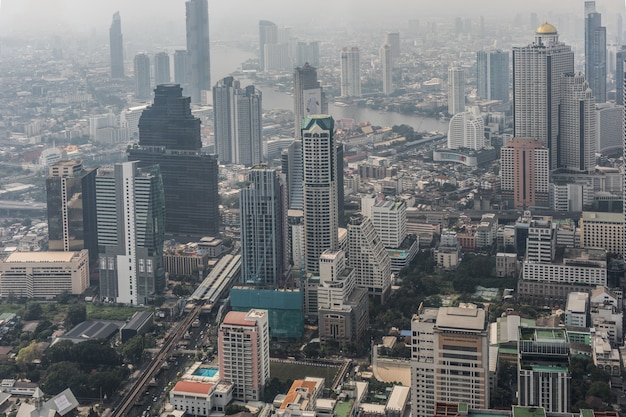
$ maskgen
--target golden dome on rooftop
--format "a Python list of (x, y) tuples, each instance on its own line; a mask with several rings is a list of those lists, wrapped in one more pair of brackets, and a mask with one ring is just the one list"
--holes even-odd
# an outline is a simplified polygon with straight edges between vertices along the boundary
[(557, 30), (555, 26), (546, 22), (545, 22), (537, 28), (536, 33), (537, 34), (557, 34)]

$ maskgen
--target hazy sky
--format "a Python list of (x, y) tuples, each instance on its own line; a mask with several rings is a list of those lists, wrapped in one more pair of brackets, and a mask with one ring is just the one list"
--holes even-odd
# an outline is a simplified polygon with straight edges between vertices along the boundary
[[(363, 25), (372, 20), (403, 28), (409, 19), (427, 20), (448, 16), (452, 19), (457, 16), (477, 17), (483, 14), (486, 18), (505, 17), (509, 20), (517, 13), (522, 13), (525, 19), (532, 10), (541, 19), (545, 19), (552, 13), (578, 14), (582, 17), (584, 0), (359, 0), (209, 0), (210, 20), (212, 36), (218, 37), (239, 28), (246, 33), (255, 33), (258, 19), (269, 19), (280, 25), (300, 26), (319, 25), (320, 19), (347, 26), (357, 24)], [(185, 0), (0, 0), (0, 33), (31, 32), (41, 31), (86, 33), (95, 30), (103, 35), (108, 32), (112, 14), (118, 9), (121, 13), (124, 32), (148, 31), (157, 26), (184, 32)], [(624, 14), (624, 0), (597, 0), (598, 9), (602, 12), (605, 24), (612, 26), (618, 13)]]

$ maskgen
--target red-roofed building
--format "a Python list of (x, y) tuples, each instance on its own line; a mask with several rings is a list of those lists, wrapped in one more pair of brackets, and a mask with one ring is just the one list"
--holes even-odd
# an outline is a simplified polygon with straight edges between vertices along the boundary
[(170, 392), (170, 402), (174, 409), (184, 411), (188, 414), (198, 416), (207, 416), (214, 412), (222, 415), (226, 406), (232, 399), (232, 391), (233, 385), (228, 383), (222, 383), (216, 384), (194, 381), (187, 381), (183, 380), (178, 382)]

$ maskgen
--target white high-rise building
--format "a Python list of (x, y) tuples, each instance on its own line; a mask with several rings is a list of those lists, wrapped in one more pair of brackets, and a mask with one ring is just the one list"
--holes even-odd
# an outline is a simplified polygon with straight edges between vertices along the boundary
[(315, 274), (319, 273), (319, 263), (320, 255), (326, 250), (338, 250), (338, 188), (337, 149), (334, 139), (334, 121), (332, 117), (327, 115), (315, 115), (303, 119), (301, 132), (302, 140), (303, 170), (303, 198), (305, 241), (305, 265), (306, 271)]
[(360, 58), (360, 55), (358, 47), (346, 48), (348, 47), (342, 49), (340, 54), (341, 74), (341, 95), (344, 97), (360, 97), (361, 95)]
[[(406, 204), (405, 200), (393, 200), (388, 199), (377, 201), (371, 208), (371, 217), (374, 227), (380, 238), (384, 247), (389, 248), (399, 248), (407, 235), (407, 227)], [(367, 216), (369, 214), (362, 213)]]
[(356, 285), (363, 288), (367, 289), (369, 295), (379, 298), (383, 305), (390, 294), (391, 286), (391, 262), (388, 254), (371, 221), (368, 217), (361, 215), (355, 215), (350, 218), (348, 225), (348, 265), (354, 269), (355, 275)]
[(384, 95), (390, 95), (394, 91), (393, 86), (393, 60), (391, 48), (389, 44), (385, 44), (380, 47), (379, 53), (382, 66), (382, 83), (383, 85), (382, 90)]
[(479, 150), (485, 147), (485, 138), (484, 121), (477, 107), (473, 107), (468, 111), (464, 111), (457, 113), (450, 119), (448, 135), (448, 149), (456, 149), (465, 148), (475, 150)]
[(465, 111), (465, 76), (463, 68), (452, 66), (448, 70), (448, 114), (453, 115)]
[(587, 171), (593, 171), (596, 164), (595, 154), (596, 150), (596, 126), (597, 120), (595, 110), (595, 99), (587, 81), (582, 73), (564, 75), (561, 108), (560, 137), (558, 147), (558, 167), (570, 170)]
[(328, 112), (326, 100), (323, 90), (320, 83), (317, 78), (317, 72), (316, 68), (307, 63), (304, 66), (295, 68), (294, 75), (294, 108), (295, 130), (295, 136), (296, 140), (301, 139), (301, 133), (303, 118), (312, 115), (325, 114)]
[(233, 384), (233, 399), (244, 401), (257, 401), (262, 398), (264, 386), (270, 381), (269, 352), (269, 333), (268, 310), (252, 310), (248, 312), (238, 312), (232, 311), (227, 313), (219, 329), (218, 340), (219, 373), (224, 380)]
[(514, 137), (534, 138), (542, 141), (550, 153), (550, 169), (558, 168), (558, 138), (560, 133), (559, 110), (563, 90), (564, 74), (574, 73), (574, 54), (570, 47), (559, 41), (557, 29), (549, 23), (544, 23), (537, 29), (534, 42), (527, 46), (513, 48), (513, 97)]

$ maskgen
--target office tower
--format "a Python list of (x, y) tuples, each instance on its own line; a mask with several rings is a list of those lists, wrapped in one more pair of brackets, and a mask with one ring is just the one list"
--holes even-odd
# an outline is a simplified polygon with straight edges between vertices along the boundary
[(368, 325), (368, 302), (367, 289), (356, 287), (354, 269), (346, 265), (345, 253), (341, 250), (325, 250), (319, 258), (319, 285), (317, 289), (317, 299), (319, 335), (321, 343), (335, 342), (342, 344), (358, 342)]
[(507, 146), (501, 148), (501, 162), (500, 181), (503, 200), (507, 201), (512, 207), (526, 209), (537, 207), (548, 207), (549, 167), (549, 151), (541, 140), (530, 138), (514, 138), (508, 141)]
[(302, 67), (307, 63), (315, 67), (318, 67), (320, 62), (319, 43), (318, 41), (313, 41), (308, 43), (304, 42), (298, 42), (296, 49), (296, 66)]
[(606, 27), (601, 25), (601, 14), (595, 11), (595, 1), (585, 1), (585, 75), (597, 103), (602, 103), (606, 101), (607, 54), (606, 35)]
[(96, 179), (96, 198), (99, 258), (100, 293), (101, 299), (124, 304), (137, 305), (146, 304), (163, 291), (165, 284), (165, 274), (162, 264), (162, 257), (164, 237), (164, 220), (165, 216), (163, 184), (158, 166), (139, 168), (138, 162), (124, 162), (111, 167), (98, 169)]
[(180, 241), (197, 241), (204, 236), (217, 236), (219, 232), (218, 162), (216, 156), (203, 153), (200, 132), (200, 120), (192, 115), (190, 107), (190, 97), (182, 97), (182, 88), (175, 84), (156, 86), (154, 103), (143, 112), (139, 122), (139, 143), (128, 150), (128, 160), (138, 160), (141, 167), (159, 164), (164, 183), (166, 220), (165, 229), (168, 238), (174, 238)]
[(558, 148), (558, 167), (573, 170), (592, 172), (596, 164), (595, 156), (596, 148), (596, 125), (595, 102), (592, 91), (582, 73), (566, 74), (562, 83), (562, 98), (560, 114), (560, 136)]
[(360, 56), (358, 47), (346, 48), (348, 47), (342, 49), (340, 54), (341, 76), (341, 96), (346, 97), (361, 97), (361, 92), (360, 61)]
[(165, 84), (169, 84), (171, 82), (170, 71), (170, 60), (168, 52), (160, 52), (155, 55), (154, 69), (155, 79), (155, 85)]
[(391, 290), (391, 262), (388, 254), (370, 218), (358, 214), (351, 217), (348, 223), (348, 266), (354, 269), (355, 282), (358, 287), (365, 288), (370, 296), (377, 298), (383, 305), (389, 297)]
[(499, 100), (505, 103), (509, 101), (509, 53), (504, 51), (497, 50), (493, 51), (477, 51), (477, 96), (486, 100)]
[(380, 47), (379, 53), (382, 66), (382, 91), (384, 95), (390, 95), (394, 91), (393, 86), (393, 62), (390, 45), (385, 44)]
[(465, 111), (465, 76), (463, 68), (452, 66), (448, 70), (448, 114), (453, 115)]
[(174, 82), (180, 85), (184, 87), (188, 82), (189, 71), (188, 66), (188, 56), (186, 50), (176, 50), (174, 54)]
[(265, 57), (265, 46), (271, 44), (276, 44), (278, 41), (278, 27), (272, 22), (265, 20), (259, 20), (259, 68), (262, 72), (266, 70)]
[(476, 107), (472, 107), (469, 111), (464, 111), (454, 114), (449, 123), (448, 140), (448, 149), (459, 149), (463, 148), (477, 150), (484, 148), (485, 144), (485, 139), (484, 120), (480, 114), (480, 110)]
[(264, 387), (270, 381), (269, 350), (269, 335), (268, 312), (264, 310), (251, 310), (247, 312), (238, 312), (234, 311), (228, 312), (219, 328), (218, 337), (218, 348), (219, 374), (222, 379), (233, 384), (233, 399), (243, 401), (258, 401), (262, 399)]
[(384, 247), (389, 248), (400, 248), (407, 235), (407, 227), (406, 202), (402, 200), (384, 199), (386, 200), (375, 201), (371, 207), (369, 215), (362, 210), (362, 214), (371, 218), (378, 235)]
[(529, 224), (528, 235), (526, 245), (526, 255), (525, 260), (529, 262), (540, 263), (550, 263), (554, 258), (556, 247), (556, 232), (553, 226), (552, 217), (548, 216), (541, 217), (539, 216), (533, 216)]
[(487, 333), (487, 316), (484, 309), (471, 305), (462, 304), (458, 307), (427, 308), (420, 306), (417, 314), (413, 316), (411, 323), (413, 349), (411, 359), (411, 416), (416, 417), (432, 417), (435, 402), (450, 402), (467, 404), (472, 409), (489, 409), (489, 347)]
[(250, 170), (248, 179), (249, 185), (240, 191), (242, 267), (242, 283), (256, 286), (260, 288), (279, 288), (282, 283), (285, 269), (286, 255), (285, 245), (286, 239), (286, 219), (284, 195), (284, 188), (278, 171), (258, 166)]
[(612, 213), (583, 211), (580, 219), (581, 241), (581, 247), (590, 248), (603, 248), (610, 254), (617, 254), (622, 258), (624, 247), (624, 218), (622, 213)]
[(596, 117), (596, 152), (601, 152), (623, 146), (623, 135), (622, 120), (623, 108), (612, 103), (608, 103), (597, 104), (595, 109)]
[(123, 39), (121, 28), (121, 20), (119, 11), (116, 11), (113, 16), (109, 32), (110, 50), (110, 64), (111, 78), (124, 78), (124, 62)]
[(211, 91), (210, 63), (210, 46), (209, 33), (208, 0), (188, 0), (186, 3), (186, 33), (187, 55), (187, 62), (189, 74), (189, 83), (191, 98), (193, 103), (201, 103), (202, 91)]
[(251, 166), (262, 162), (262, 93), (253, 86), (247, 86), (243, 90), (240, 86), (240, 82), (229, 76), (219, 81), (213, 89), (214, 125), (216, 150), (220, 161), (226, 164), (231, 163)]
[(514, 137), (534, 138), (543, 142), (550, 152), (550, 169), (557, 168), (559, 125), (559, 108), (561, 101), (563, 74), (574, 72), (574, 54), (569, 45), (559, 42), (557, 29), (549, 23), (544, 23), (536, 30), (534, 43), (527, 46), (513, 48), (513, 95)]
[(95, 169), (85, 169), (81, 161), (75, 160), (57, 162), (49, 167), (49, 175), (46, 181), (49, 245), (49, 251), (78, 251), (84, 249), (89, 250), (89, 257), (95, 267), (98, 254), (97, 227), (96, 220)]
[(389, 45), (391, 49), (391, 56), (394, 63), (398, 61), (400, 57), (400, 36), (398, 32), (389, 32), (391, 33), (386, 33), (385, 38), (385, 44)]
[(302, 140), (296, 140), (285, 150), (285, 157), (283, 160), (282, 173), (286, 175), (287, 185), (288, 206), (290, 210), (303, 210), (303, 165), (302, 144)]
[(296, 140), (301, 139), (301, 125), (303, 118), (310, 115), (323, 114), (327, 113), (328, 108), (324, 93), (320, 83), (317, 78), (317, 69), (309, 64), (305, 64), (304, 66), (295, 68), (294, 75), (294, 103), (295, 129), (295, 136)]
[(151, 95), (150, 63), (150, 59), (146, 53), (140, 53), (135, 56), (134, 61), (135, 90), (135, 96), (137, 99), (144, 100), (149, 99)]
[(315, 274), (319, 273), (319, 257), (326, 249), (334, 250), (338, 249), (338, 209), (337, 168), (336, 145), (334, 139), (334, 121), (332, 117), (327, 115), (314, 115), (305, 118), (302, 122), (303, 187), (305, 243), (305, 263), (307, 272)]
[(626, 61), (626, 45), (622, 45), (620, 49), (616, 52), (616, 71), (615, 75), (616, 93), (615, 101), (617, 105), (623, 106), (625, 102), (624, 97), (624, 79), (625, 81), (624, 72), (625, 67), (623, 62)]
[(557, 413), (570, 413), (571, 374), (569, 372), (569, 360), (570, 346), (568, 332), (562, 328), (539, 328), (519, 327), (518, 356), (518, 405), (523, 406), (543, 407), (546, 412)]

